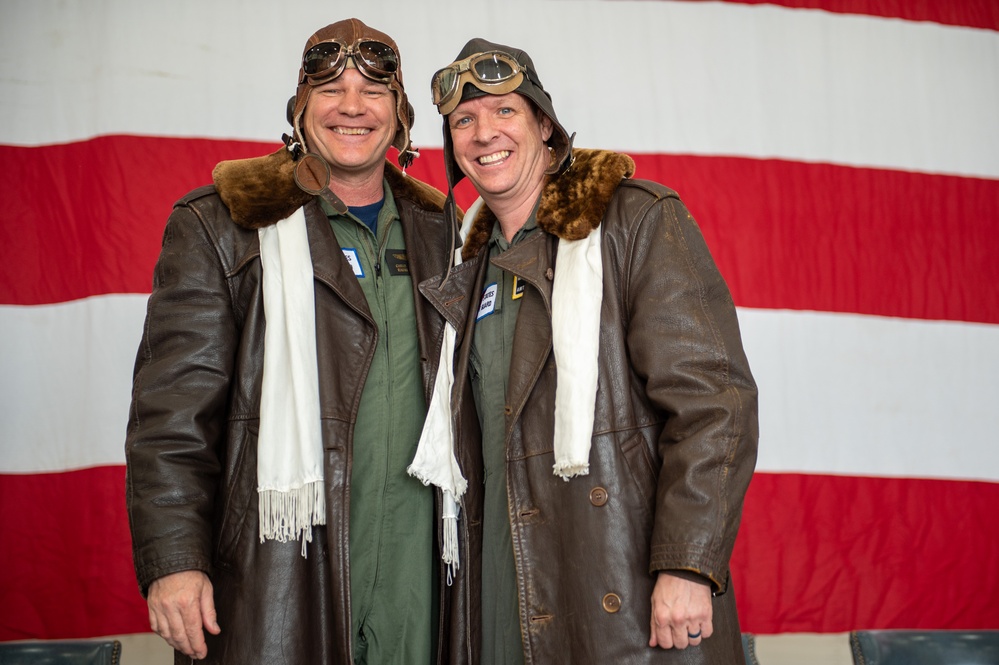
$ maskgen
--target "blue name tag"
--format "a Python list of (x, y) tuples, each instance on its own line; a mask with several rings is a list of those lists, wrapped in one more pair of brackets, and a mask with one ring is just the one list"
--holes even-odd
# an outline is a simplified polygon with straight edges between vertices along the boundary
[(357, 250), (354, 248), (341, 248), (344, 256), (351, 267), (355, 276), (359, 278), (364, 278), (365, 276), (359, 257)]
[(478, 321), (494, 312), (496, 307), (496, 301), (498, 290), (498, 283), (493, 283), (484, 288), (476, 320)]

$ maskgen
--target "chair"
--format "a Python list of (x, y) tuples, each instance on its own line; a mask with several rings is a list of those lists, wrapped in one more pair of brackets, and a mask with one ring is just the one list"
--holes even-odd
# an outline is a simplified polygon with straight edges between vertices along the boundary
[(121, 665), (121, 643), (116, 640), (39, 640), (37, 641), (0, 643), (0, 665)]
[(746, 665), (761, 665), (757, 657), (755, 647), (755, 635), (751, 633), (742, 633), (742, 642)]
[(855, 665), (996, 665), (999, 661), (999, 630), (971, 631), (870, 630), (866, 631), (851, 631), (850, 643)]

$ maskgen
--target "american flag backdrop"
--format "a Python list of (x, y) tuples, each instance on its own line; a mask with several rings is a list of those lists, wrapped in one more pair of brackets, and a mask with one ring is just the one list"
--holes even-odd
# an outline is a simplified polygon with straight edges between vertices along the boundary
[[(208, 181), (217, 161), (267, 154), (278, 147), (304, 41), (318, 27), (353, 15), (395, 37), (402, 52), (405, 82), (417, 115), (413, 137), (422, 154), (409, 173), (444, 189), (440, 120), (430, 102), (429, 77), (475, 35), (526, 49), (532, 56), (559, 115), (579, 146), (613, 149), (633, 154), (641, 176), (676, 188), (700, 224), (738, 307), (745, 346), (760, 387), (760, 455), (732, 565), (743, 630), (760, 633), (836, 632), (862, 628), (999, 628), (999, 152), (999, 3), (995, 0), (787, 0), (779, 3), (577, 0), (319, 2), (315, 0), (174, 0), (3, 0), (0, 4), (0, 565), (0, 640), (90, 637), (148, 631), (146, 611), (134, 580), (124, 496), (124, 439), (133, 364), (162, 231), (173, 200)], [(459, 202), (469, 204), (473, 192), (463, 184)]]

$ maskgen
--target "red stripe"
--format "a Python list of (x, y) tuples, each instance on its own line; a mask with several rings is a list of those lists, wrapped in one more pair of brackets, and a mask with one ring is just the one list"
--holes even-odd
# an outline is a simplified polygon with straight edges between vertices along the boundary
[(992, 0), (879, 0), (875, 2), (868, 0), (725, 0), (729, 2), (744, 4), (768, 4), (800, 9), (817, 9), (835, 13), (867, 15), (888, 18), (896, 18), (914, 21), (929, 21), (943, 24), (994, 30), (999, 30), (999, 4)]
[(0, 475), (0, 641), (33, 638), (79, 638), (149, 631), (147, 613), (132, 570), (130, 537), (125, 509), (124, 466), (117, 466), (54, 474), (22, 475)]
[(671, 155), (634, 155), (639, 176), (665, 183), (677, 190), (698, 222), (738, 305), (756, 308), (828, 311), (923, 319), (999, 323), (999, 201), (999, 180), (994, 180), (775, 160)]
[[(743, 630), (765, 634), (785, 632), (841, 632), (853, 629), (999, 629), (999, 570), (992, 564), (999, 559), (999, 511), (999, 484), (932, 480), (862, 478), (760, 473), (752, 480), (732, 567)], [(124, 501), (124, 467), (106, 467), (58, 474), (0, 475), (0, 641), (30, 638), (75, 638), (148, 631), (145, 606), (134, 581)]]
[(756, 474), (749, 491), (732, 567), (743, 630), (765, 634), (783, 632), (841, 632), (857, 629), (999, 629), (999, 570), (994, 563), (999, 560), (999, 484), (934, 480), (862, 478), (781, 474)]
[(273, 147), (249, 142), (110, 136), (80, 142), (36, 148), (0, 146), (0, 159), (9, 185), (4, 198), (5, 223), (0, 228), (0, 303), (29, 305), (58, 302), (111, 293), (149, 293), (153, 267), (158, 254), (162, 232), (174, 201), (190, 189), (211, 182), (211, 172), (217, 161), (261, 155)]
[[(699, 222), (738, 304), (747, 307), (829, 311), (915, 318), (999, 323), (999, 223), (999, 180), (923, 174), (775, 160), (673, 155), (635, 155), (639, 175), (677, 188)], [(12, 164), (6, 214), (19, 224), (5, 224), (0, 232), (0, 303), (26, 305), (64, 301), (108, 293), (148, 293), (163, 226), (172, 204), (183, 192), (210, 181), (210, 172), (217, 161), (266, 154), (278, 146), (264, 143), (112, 136), (79, 143), (37, 148), (0, 147), (0, 163)], [(425, 149), (409, 173), (444, 190), (442, 151)], [(458, 203), (468, 205), (475, 194), (465, 179), (459, 188)]]

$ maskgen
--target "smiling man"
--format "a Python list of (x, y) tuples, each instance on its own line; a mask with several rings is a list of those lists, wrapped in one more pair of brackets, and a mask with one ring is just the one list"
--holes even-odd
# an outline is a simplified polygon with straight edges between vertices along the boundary
[(574, 149), (530, 58), (524, 51), (475, 38), (431, 80), (434, 101), (444, 118), (445, 163), (450, 188), (467, 175), (482, 199), (467, 215), (463, 261), (434, 292), (440, 308), (452, 308), (458, 350), (451, 399), (455, 416), (474, 407), (481, 427), (481, 450), (467, 450), (468, 439), (458, 439), (454, 452), (470, 482), (461, 499), (463, 526), (457, 530), (465, 557), (454, 594), (475, 600), (462, 612), (454, 611), (452, 635), (470, 634), (469, 661), (491, 665), (523, 663), (670, 663), (728, 665), (743, 662), (739, 625), (728, 567), (757, 448), (757, 392), (741, 342), (735, 308), (696, 225), (675, 192), (659, 184), (631, 178), (635, 163), (627, 156), (604, 151)]
[(404, 168), (413, 157), (409, 135), (413, 114), (404, 90), (398, 47), (389, 36), (351, 18), (318, 30), (305, 44), (296, 93), (287, 107), (293, 131), (283, 148), (271, 156), (218, 164), (213, 185), (190, 192), (176, 204), (166, 227), (137, 361), (126, 445), (128, 505), (137, 578), (148, 603), (151, 627), (176, 649), (178, 663), (197, 657), (211, 663), (410, 664), (436, 662), (436, 568), (433, 490), (405, 473), (417, 446), (437, 368), (444, 320), (416, 288), (421, 280), (444, 273), (452, 261), (457, 231), (443, 216), (444, 195), (385, 162), (388, 149), (394, 145)]

